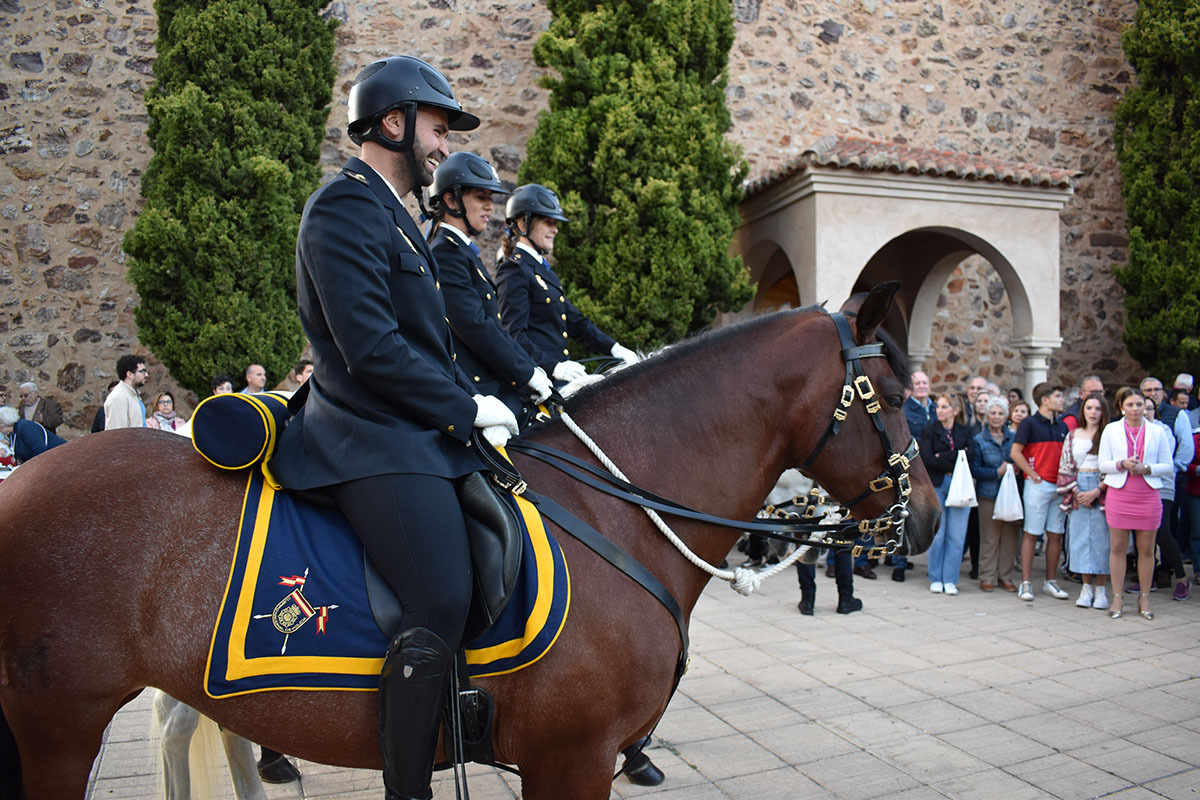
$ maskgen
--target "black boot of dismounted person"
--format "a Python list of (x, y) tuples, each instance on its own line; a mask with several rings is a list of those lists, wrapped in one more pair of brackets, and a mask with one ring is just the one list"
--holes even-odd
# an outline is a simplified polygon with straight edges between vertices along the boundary
[(383, 776), (387, 800), (429, 800), (432, 796), (430, 785), (442, 712), (452, 671), (453, 653), (442, 639), (426, 628), (412, 628), (394, 636), (386, 656), (380, 682), (380, 743), (384, 767)]
[(836, 613), (843, 614), (848, 614), (860, 611), (863, 607), (863, 603), (860, 599), (852, 597), (841, 597), (840, 595)]

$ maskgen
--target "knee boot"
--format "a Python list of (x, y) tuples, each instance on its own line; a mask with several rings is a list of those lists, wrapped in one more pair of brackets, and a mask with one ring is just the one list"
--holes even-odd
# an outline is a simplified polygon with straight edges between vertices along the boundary
[(411, 628), (393, 637), (385, 659), (380, 686), (380, 742), (384, 767), (383, 776), (387, 800), (428, 800), (431, 796), (430, 784), (442, 712), (452, 672), (453, 653), (442, 639), (426, 628)]

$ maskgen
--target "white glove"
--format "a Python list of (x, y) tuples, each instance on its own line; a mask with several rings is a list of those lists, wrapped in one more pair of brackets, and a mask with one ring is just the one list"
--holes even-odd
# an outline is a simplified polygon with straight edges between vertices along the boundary
[(553, 377), (556, 381), (565, 382), (570, 382), (588, 375), (584, 366), (576, 361), (568, 360), (564, 360), (555, 365), (553, 372)]
[(496, 396), (476, 394), (473, 398), (478, 408), (476, 417), (473, 424), (475, 427), (484, 429), (484, 433), (491, 442), (492, 438), (486, 434), (489, 428), (498, 427), (505, 429), (512, 435), (516, 435), (519, 431), (517, 421), (512, 411), (501, 401)]
[(619, 359), (627, 366), (635, 364), (640, 360), (638, 355), (633, 351), (616, 342), (611, 349), (611, 355), (615, 358)]
[(493, 447), (500, 448), (505, 447), (511, 437), (508, 428), (502, 425), (483, 427), (481, 431), (483, 436)]
[(548, 399), (553, 389), (553, 385), (549, 377), (541, 367), (536, 367), (532, 377), (525, 387), (530, 391), (534, 402), (539, 404)]

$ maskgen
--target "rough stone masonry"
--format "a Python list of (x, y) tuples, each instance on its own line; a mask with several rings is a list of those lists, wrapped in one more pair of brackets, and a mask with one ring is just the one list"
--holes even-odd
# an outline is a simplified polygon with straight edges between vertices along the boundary
[[(1139, 371), (1122, 346), (1123, 308), (1111, 269), (1127, 260), (1127, 234), (1112, 141), (1112, 107), (1134, 80), (1118, 40), (1136, 8), (1135, 0), (851, 0), (814, 2), (733, 0), (736, 33), (726, 97), (735, 121), (730, 137), (743, 148), (753, 178), (795, 156), (822, 134), (853, 135), (1077, 170), (1076, 194), (1061, 214), (1063, 347), (1053, 359), (1051, 374), (1069, 385), (1095, 370), (1117, 383), (1135, 378)], [(138, 183), (151, 157), (143, 95), (152, 80), (156, 23), (151, 0), (0, 0), (0, 156), (0, 384), (32, 379), (64, 405), (67, 436), (87, 430), (122, 353), (141, 352), (132, 315), (139, 298), (127, 279), (121, 241), (142, 207)], [(550, 20), (544, 5), (476, 0), (403, 0), (394, 3), (334, 0), (324, 13), (341, 21), (336, 58), (338, 73), (322, 162), (330, 174), (352, 150), (344, 135), (346, 91), (356, 71), (376, 57), (405, 52), (427, 59), (450, 76), (463, 103), (485, 121), (479, 131), (457, 136), (452, 146), (485, 155), (512, 182), (547, 96), (531, 47)], [(1012, 322), (1003, 288), (987, 263), (975, 257), (962, 264), (944, 289), (930, 370), (937, 384), (952, 384), (979, 370), (1003, 385), (1016, 385), (1021, 362), (1006, 342)], [(176, 387), (153, 357), (147, 390)]]

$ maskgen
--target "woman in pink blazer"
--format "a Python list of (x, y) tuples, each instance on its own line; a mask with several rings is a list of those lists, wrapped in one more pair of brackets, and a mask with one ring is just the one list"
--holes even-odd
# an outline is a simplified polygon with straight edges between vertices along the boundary
[(1172, 448), (1162, 428), (1147, 423), (1144, 417), (1145, 398), (1139, 389), (1124, 386), (1116, 394), (1116, 404), (1123, 417), (1107, 425), (1102, 433), (1099, 448), (1099, 469), (1107, 486), (1105, 515), (1110, 529), (1110, 572), (1115, 596), (1109, 614), (1114, 620), (1122, 615), (1122, 592), (1124, 585), (1129, 534), (1133, 533), (1138, 553), (1139, 593), (1139, 615), (1148, 620), (1154, 618), (1149, 606), (1149, 589), (1152, 585), (1155, 534), (1161, 522), (1162, 506), (1158, 491), (1164, 479), (1173, 480), (1174, 469)]

